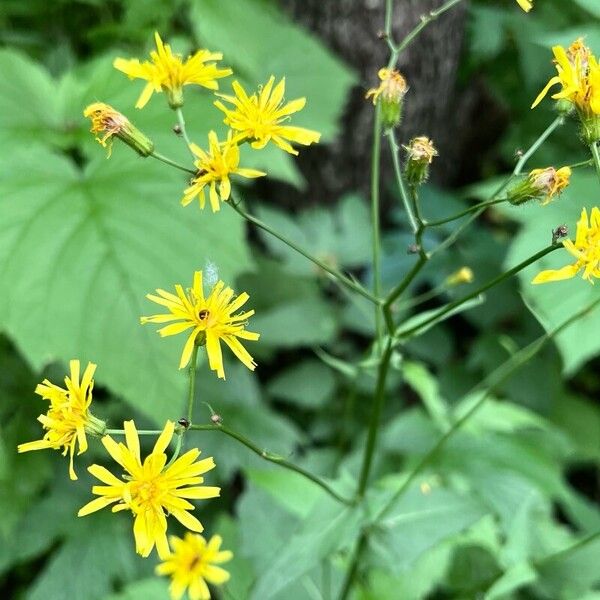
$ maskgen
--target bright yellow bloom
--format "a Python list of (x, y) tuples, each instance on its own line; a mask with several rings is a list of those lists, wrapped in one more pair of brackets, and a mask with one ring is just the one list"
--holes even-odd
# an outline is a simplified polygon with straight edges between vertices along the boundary
[[(190, 186), (186, 189), (180, 204), (186, 206), (198, 195), (201, 210), (203, 209), (206, 201), (204, 187), (209, 185), (209, 197), (212, 210), (215, 212), (220, 210), (219, 198), (223, 201), (227, 201), (231, 191), (230, 175), (235, 174), (248, 178), (254, 178), (267, 175), (266, 173), (253, 169), (239, 168), (240, 153), (238, 145), (232, 141), (231, 132), (229, 132), (226, 142), (219, 143), (216, 133), (212, 131), (208, 134), (209, 146), (209, 151), (205, 152), (195, 144), (190, 145), (191, 150), (199, 158), (194, 163), (199, 172), (193, 179)], [(219, 183), (219, 192), (217, 193), (217, 183)]]
[[(139, 130), (122, 114), (109, 105), (104, 103), (97, 102), (87, 106), (83, 113), (84, 116), (91, 119), (92, 126), (90, 131), (95, 134), (95, 139), (104, 147), (108, 147), (108, 157), (110, 157), (112, 150), (112, 136), (115, 136), (137, 151), (141, 156), (147, 156), (151, 154), (154, 148), (153, 142)], [(99, 134), (104, 134), (101, 138)]]
[(375, 106), (380, 96), (383, 101), (394, 102), (400, 102), (408, 90), (408, 86), (404, 77), (396, 70), (385, 68), (381, 68), (378, 72), (378, 76), (381, 82), (378, 87), (369, 89), (365, 96), (367, 99), (371, 97)]
[(554, 99), (564, 99), (572, 103), (583, 117), (600, 114), (600, 66), (588, 47), (583, 43), (582, 39), (578, 39), (567, 49), (560, 46), (554, 46), (553, 51), (558, 75), (551, 78), (532, 104), (532, 109), (539, 104), (553, 86), (557, 84), (561, 85), (561, 90), (550, 97)]
[(36, 450), (47, 449), (63, 450), (63, 456), (69, 453), (70, 458), (69, 469), (69, 474), (72, 481), (77, 479), (73, 466), (73, 460), (76, 444), (79, 448), (78, 455), (86, 451), (88, 447), (86, 432), (95, 435), (102, 434), (105, 429), (105, 424), (90, 413), (89, 408), (92, 400), (93, 378), (96, 367), (94, 363), (88, 363), (80, 382), (80, 360), (70, 360), (70, 376), (64, 378), (66, 389), (61, 388), (46, 379), (36, 387), (35, 393), (50, 401), (50, 407), (47, 413), (39, 416), (38, 420), (47, 431), (42, 440), (19, 444), (18, 453)]
[(530, 0), (517, 0), (517, 2), (522, 9), (526, 12), (528, 12), (532, 9), (533, 5), (532, 1)]
[(220, 585), (229, 580), (230, 576), (222, 567), (214, 566), (230, 561), (234, 554), (229, 550), (221, 551), (222, 538), (216, 534), (207, 542), (201, 535), (186, 533), (184, 539), (174, 536), (170, 536), (169, 540), (173, 550), (166, 558), (164, 562), (156, 567), (155, 572), (159, 575), (170, 575), (172, 580), (170, 587), (170, 595), (172, 600), (180, 600), (187, 589), (190, 600), (209, 600), (211, 596), (207, 584)]
[(101, 439), (110, 456), (125, 470), (120, 480), (107, 469), (95, 463), (87, 470), (105, 485), (92, 487), (92, 493), (100, 496), (79, 509), (78, 516), (82, 517), (113, 504), (112, 511), (131, 510), (134, 516), (133, 530), (138, 554), (147, 557), (155, 546), (160, 557), (164, 560), (170, 553), (166, 535), (167, 529), (167, 515), (172, 515), (185, 527), (196, 532), (203, 532), (203, 525), (189, 511), (195, 508), (187, 499), (208, 499), (220, 496), (220, 488), (200, 485), (205, 481), (201, 475), (216, 467), (212, 457), (196, 461), (201, 452), (197, 449), (189, 450), (167, 467), (166, 450), (174, 434), (174, 423), (168, 420), (151, 453), (141, 462), (139, 437), (133, 421), (125, 421), (124, 426), (126, 444), (115, 442), (108, 434)]
[(147, 294), (148, 299), (167, 308), (171, 314), (162, 314), (141, 318), (141, 323), (171, 323), (157, 331), (162, 337), (175, 335), (187, 330), (192, 330), (183, 348), (179, 368), (185, 367), (189, 362), (195, 345), (206, 345), (210, 369), (216, 371), (219, 378), (225, 378), (220, 341), (224, 342), (244, 365), (251, 370), (255, 369), (256, 363), (237, 338), (254, 341), (259, 339), (259, 334), (244, 330), (247, 319), (254, 314), (254, 309), (233, 315), (237, 310), (246, 303), (250, 296), (244, 292), (234, 298), (234, 292), (220, 280), (214, 285), (209, 295), (205, 299), (202, 278), (202, 270), (194, 273), (193, 287), (185, 292), (181, 285), (175, 285), (176, 295), (160, 289), (155, 290), (158, 295)]
[(269, 80), (258, 93), (249, 96), (240, 84), (235, 80), (232, 85), (235, 96), (220, 94), (216, 94), (227, 102), (233, 104), (234, 109), (229, 109), (220, 101), (215, 101), (214, 105), (225, 113), (224, 123), (237, 132), (234, 137), (235, 143), (250, 139), (252, 148), (259, 149), (264, 148), (269, 141), (273, 141), (280, 148), (294, 155), (299, 154), (286, 140), (304, 145), (308, 145), (318, 142), (321, 134), (308, 129), (281, 124), (287, 121), (290, 115), (299, 111), (305, 106), (306, 98), (299, 98), (284, 104), (285, 77), (273, 88), (275, 79), (272, 75)]
[(575, 242), (566, 239), (562, 243), (566, 250), (575, 257), (576, 262), (557, 270), (544, 270), (533, 279), (532, 283), (536, 284), (573, 278), (580, 270), (584, 268), (583, 278), (594, 284), (592, 277), (600, 279), (600, 210), (597, 206), (591, 210), (591, 217), (589, 221), (586, 209), (582, 209), (581, 217), (577, 224), (576, 237)]
[(461, 268), (457, 271), (447, 277), (445, 281), (446, 285), (451, 286), (467, 283), (471, 283), (474, 278), (474, 274), (471, 268), (465, 266)]
[(157, 32), (155, 32), (156, 51), (150, 51), (150, 61), (141, 62), (137, 59), (129, 59), (117, 58), (113, 63), (114, 67), (128, 75), (130, 79), (139, 78), (148, 81), (136, 104), (136, 108), (143, 108), (154, 92), (166, 91), (170, 106), (176, 108), (183, 105), (183, 86), (193, 84), (213, 90), (218, 90), (217, 79), (232, 75), (232, 70), (228, 68), (218, 69), (214, 61), (222, 60), (222, 53), (201, 49), (183, 61), (181, 55), (173, 53), (168, 43), (164, 44)]

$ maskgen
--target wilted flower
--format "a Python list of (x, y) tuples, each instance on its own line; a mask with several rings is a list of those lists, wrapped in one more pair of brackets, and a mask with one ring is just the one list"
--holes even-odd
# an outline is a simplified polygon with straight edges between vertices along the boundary
[[(149, 155), (153, 152), (154, 146), (153, 142), (139, 130), (122, 114), (109, 105), (100, 102), (90, 104), (86, 107), (83, 113), (84, 116), (91, 119), (92, 126), (90, 131), (95, 134), (95, 139), (104, 147), (108, 147), (108, 157), (110, 157), (112, 150), (113, 136), (117, 137), (144, 157)], [(98, 134), (104, 134), (102, 137)]]
[[(226, 142), (219, 143), (216, 133), (212, 131), (208, 134), (209, 148), (207, 153), (195, 144), (190, 145), (191, 150), (199, 158), (194, 163), (199, 173), (193, 178), (191, 184), (185, 191), (180, 204), (186, 206), (198, 195), (201, 210), (204, 208), (206, 200), (204, 188), (209, 185), (209, 198), (211, 207), (214, 213), (220, 210), (219, 198), (223, 201), (227, 201), (230, 195), (231, 187), (229, 176), (233, 174), (248, 178), (254, 178), (267, 175), (266, 173), (253, 169), (239, 168), (240, 153), (238, 145), (232, 141), (231, 132), (229, 132)], [(217, 182), (220, 188), (217, 194)]]
[(234, 292), (220, 280), (214, 285), (209, 295), (205, 299), (202, 278), (202, 271), (196, 271), (194, 275), (193, 287), (185, 292), (180, 284), (175, 286), (176, 295), (160, 289), (156, 289), (157, 295), (148, 294), (147, 298), (167, 308), (171, 314), (162, 314), (141, 318), (141, 324), (173, 322), (157, 331), (162, 336), (171, 336), (192, 329), (183, 348), (179, 368), (185, 367), (189, 362), (195, 345), (206, 345), (210, 369), (216, 371), (219, 378), (225, 378), (220, 341), (224, 342), (244, 365), (252, 371), (257, 365), (238, 339), (259, 340), (259, 334), (244, 330), (247, 319), (254, 314), (254, 310), (233, 314), (250, 299), (245, 292), (234, 298)]
[(222, 542), (221, 536), (215, 535), (207, 542), (204, 537), (196, 534), (186, 533), (183, 539), (173, 536), (169, 538), (172, 549), (169, 555), (165, 557), (164, 562), (157, 566), (155, 570), (157, 575), (167, 575), (171, 576), (170, 595), (172, 600), (180, 600), (187, 589), (190, 600), (210, 600), (210, 593), (207, 582), (214, 585), (221, 585), (230, 579), (229, 573), (217, 565), (227, 562), (233, 557), (233, 552), (226, 550), (220, 550)]
[(181, 55), (173, 53), (169, 44), (164, 44), (159, 34), (155, 32), (156, 51), (150, 51), (150, 61), (141, 62), (137, 59), (130, 59), (116, 58), (113, 63), (114, 67), (128, 75), (130, 79), (139, 78), (148, 81), (136, 104), (136, 108), (143, 108), (154, 92), (166, 91), (168, 97), (169, 105), (173, 108), (177, 108), (183, 105), (183, 86), (194, 84), (213, 90), (218, 90), (217, 79), (232, 75), (232, 70), (228, 68), (218, 69), (214, 61), (222, 60), (222, 53), (209, 51), (205, 49), (199, 50), (183, 61)]
[(591, 217), (589, 221), (586, 209), (582, 209), (580, 219), (577, 223), (576, 238), (574, 243), (570, 238), (561, 242), (565, 248), (576, 260), (574, 264), (563, 267), (557, 270), (546, 270), (541, 272), (533, 279), (532, 283), (536, 284), (573, 278), (580, 270), (584, 270), (582, 277), (593, 284), (593, 278), (600, 278), (600, 210), (597, 206), (591, 210)]
[(564, 167), (557, 169), (553, 167), (548, 167), (544, 169), (535, 169), (530, 172), (525, 179), (513, 186), (507, 193), (509, 201), (515, 205), (519, 205), (531, 200), (539, 200), (542, 205), (546, 205), (562, 192), (564, 188), (568, 187), (570, 181), (571, 171), (570, 167)]
[(371, 96), (374, 106), (379, 102), (381, 106), (381, 114), (383, 127), (387, 130), (398, 125), (401, 121), (403, 100), (408, 88), (406, 81), (398, 71), (386, 68), (383, 68), (378, 71), (378, 76), (381, 81), (380, 85), (376, 88), (370, 89), (365, 96), (368, 100)]
[(70, 360), (70, 376), (65, 377), (65, 389), (58, 386), (46, 379), (36, 387), (35, 393), (50, 401), (50, 406), (47, 413), (39, 416), (38, 420), (47, 431), (42, 440), (19, 444), (18, 449), (19, 453), (35, 450), (48, 449), (63, 450), (63, 455), (70, 454), (69, 474), (72, 481), (77, 479), (73, 466), (73, 460), (76, 444), (79, 449), (78, 454), (85, 452), (88, 447), (86, 432), (95, 435), (101, 435), (105, 430), (105, 423), (92, 415), (89, 409), (92, 400), (93, 378), (96, 367), (94, 363), (88, 363), (80, 382), (80, 360)]
[(89, 466), (88, 471), (105, 485), (92, 487), (92, 492), (99, 496), (80, 509), (77, 516), (82, 517), (113, 504), (112, 511), (131, 510), (134, 516), (133, 530), (138, 554), (147, 557), (155, 546), (160, 557), (164, 559), (170, 554), (167, 538), (167, 516), (171, 515), (187, 528), (196, 532), (203, 532), (203, 527), (199, 520), (190, 513), (194, 506), (188, 499), (208, 499), (220, 496), (220, 488), (200, 485), (205, 481), (201, 475), (216, 467), (212, 457), (197, 461), (200, 451), (196, 449), (189, 450), (168, 466), (165, 452), (173, 436), (175, 425), (168, 420), (164, 429), (158, 438), (151, 453), (141, 462), (139, 436), (133, 421), (126, 421), (124, 425), (126, 444), (115, 442), (108, 434), (101, 439), (108, 453), (124, 469), (121, 480), (104, 467), (96, 464)]
[(243, 87), (235, 80), (232, 85), (235, 95), (216, 94), (221, 98), (234, 106), (228, 109), (220, 100), (214, 103), (225, 115), (224, 123), (234, 130), (234, 142), (241, 142), (245, 140), (250, 141), (253, 148), (258, 149), (265, 147), (268, 142), (272, 141), (280, 148), (291, 154), (299, 154), (286, 140), (304, 145), (308, 145), (318, 142), (321, 134), (308, 129), (282, 124), (288, 121), (290, 115), (299, 111), (305, 106), (306, 98), (300, 98), (284, 103), (285, 77), (274, 87), (275, 78), (272, 76), (259, 92), (248, 96)]
[(405, 168), (405, 174), (408, 182), (414, 185), (419, 185), (427, 180), (429, 173), (429, 166), (432, 162), (434, 157), (438, 155), (438, 153), (430, 139), (424, 136), (420, 136), (412, 139), (407, 146), (403, 146), (407, 154), (407, 158)]

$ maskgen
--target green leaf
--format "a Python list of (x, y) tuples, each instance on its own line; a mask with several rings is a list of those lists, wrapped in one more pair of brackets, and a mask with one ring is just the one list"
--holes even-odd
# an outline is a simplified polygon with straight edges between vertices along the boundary
[(102, 600), (165, 600), (168, 596), (168, 592), (169, 580), (165, 577), (161, 577), (155, 576), (155, 577), (144, 579), (128, 584), (121, 592), (107, 596)]
[(317, 408), (324, 405), (334, 392), (335, 386), (335, 378), (330, 369), (320, 362), (314, 359), (301, 362), (275, 376), (270, 382), (268, 388), (269, 393), (273, 396), (304, 408)]
[[(537, 204), (523, 207), (515, 213), (524, 224), (512, 245), (506, 262), (508, 267), (518, 263), (542, 248), (550, 242), (551, 231), (559, 225), (567, 224), (570, 238), (575, 238), (576, 227), (583, 205), (590, 212), (597, 187), (597, 180), (595, 174), (576, 171), (572, 176), (570, 186), (565, 190), (560, 199), (541, 209)], [(551, 330), (598, 297), (597, 289), (578, 275), (574, 279), (537, 285), (531, 285), (531, 279), (539, 272), (545, 269), (560, 267), (574, 262), (573, 257), (565, 250), (559, 249), (522, 271), (519, 276), (525, 301), (546, 331)], [(596, 308), (556, 336), (555, 341), (563, 360), (565, 373), (572, 374), (585, 362), (600, 352), (600, 338), (588, 333), (600, 327), (600, 306)]]
[(169, 289), (177, 282), (190, 286), (194, 269), (202, 269), (208, 259), (217, 263), (222, 279), (230, 283), (236, 273), (250, 264), (243, 241), (242, 224), (232, 210), (215, 214), (184, 211), (176, 202), (183, 182), (179, 175), (157, 168), (157, 164), (129, 156), (108, 162), (103, 156), (79, 173), (69, 161), (33, 146), (25, 152), (12, 152), (3, 162), (8, 174), (0, 183), (0, 209), (3, 215), (3, 234), (0, 244), (0, 281), (6, 292), (0, 297), (1, 325), (15, 340), (37, 370), (54, 359), (65, 362), (74, 357), (98, 363), (97, 382), (106, 385), (147, 416), (161, 422), (178, 414), (185, 386), (185, 373), (177, 369), (184, 338), (160, 339), (152, 325), (140, 326), (138, 317), (164, 311), (143, 297), (158, 287)]
[(405, 361), (403, 365), (403, 376), (407, 384), (411, 387), (418, 393), (422, 400), (424, 405), (433, 421), (439, 426), (446, 428), (449, 426), (448, 412), (448, 407), (445, 400), (442, 398), (437, 381), (424, 365), (420, 363)]
[(597, 18), (600, 18), (600, 5), (594, 0), (576, 0), (574, 1), (591, 15)]

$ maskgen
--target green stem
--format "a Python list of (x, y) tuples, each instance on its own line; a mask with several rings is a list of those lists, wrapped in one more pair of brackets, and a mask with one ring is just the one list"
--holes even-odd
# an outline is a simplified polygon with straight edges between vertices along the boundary
[(564, 123), (564, 116), (559, 116), (547, 127), (532, 145), (520, 158), (513, 171), (513, 176), (519, 175), (522, 171), (523, 168), (529, 159), (539, 148), (551, 134), (553, 131)]
[(187, 410), (187, 419), (190, 424), (193, 423), (193, 408), (195, 397), (195, 389), (197, 365), (197, 358), (199, 347), (194, 345), (190, 362), (188, 375), (189, 373), (188, 399)]
[[(381, 250), (380, 239), (380, 214), (379, 190), (381, 143), (381, 108), (379, 102), (376, 107), (373, 131), (371, 166), (371, 211), (372, 233), (372, 257), (373, 279), (373, 295), (378, 299), (381, 294), (381, 283), (380, 254)], [(379, 305), (375, 305), (375, 319), (378, 350), (381, 353), (381, 348), (383, 333), (383, 329), (382, 316)]]
[(377, 305), (381, 304), (381, 300), (372, 294), (359, 284), (351, 279), (312, 255), (292, 241), (277, 232), (265, 223), (257, 218), (244, 211), (236, 201), (232, 197), (231, 202), (227, 203), (246, 220), (275, 237), (296, 251), (328, 273), (347, 287), (358, 293), (372, 302)]
[(448, 217), (434, 221), (428, 221), (424, 224), (427, 228), (432, 227), (436, 227), (453, 221), (459, 219), (464, 216), (472, 212), (481, 210), (494, 205), (505, 202), (508, 199), (504, 198), (499, 199), (494, 199), (478, 203), (460, 212)]
[(552, 330), (544, 334), (516, 353), (464, 396), (470, 396), (479, 389), (487, 388), (485, 392), (440, 438), (433, 447), (421, 460), (411, 472), (407, 479), (403, 482), (387, 503), (380, 510), (375, 517), (373, 522), (378, 522), (386, 515), (401, 496), (408, 488), (418, 474), (430, 463), (439, 451), (446, 443), (482, 405), (490, 395), (494, 393), (517, 369), (528, 362), (552, 339), (569, 326), (593, 310), (600, 302), (600, 298), (598, 298), (560, 324)]
[(444, 240), (436, 247), (428, 253), (430, 258), (436, 254), (452, 245), (458, 238), (463, 231), (484, 212), (485, 208), (480, 208), (479, 210), (473, 213), (466, 219)]
[(193, 175), (197, 174), (195, 170), (188, 168), (165, 156), (155, 151), (154, 150), (150, 156), (161, 161), (166, 164)]
[(427, 260), (427, 256), (420, 256), (418, 260), (404, 278), (392, 289), (384, 303), (383, 307), (390, 307), (393, 302), (403, 293), (423, 267)]
[[(160, 430), (137, 430), (138, 435), (159, 435), (164, 431)], [(106, 429), (105, 432), (106, 435), (125, 435), (125, 429)]]
[(370, 419), (368, 432), (359, 479), (357, 494), (358, 499), (363, 497), (366, 489), (372, 464), (382, 412), (385, 401), (385, 386), (391, 355), (393, 350), (390, 336), (388, 337), (386, 343), (381, 359), (378, 370), (376, 389)]
[(598, 147), (598, 145), (595, 141), (594, 143), (590, 144), (590, 150), (592, 154), (593, 159), (596, 171), (599, 178), (600, 180), (600, 155)]
[(338, 501), (349, 506), (355, 505), (353, 501), (343, 497), (334, 490), (328, 484), (318, 477), (310, 472), (278, 455), (262, 449), (256, 444), (244, 436), (220, 424), (216, 425), (193, 425), (189, 426), (189, 430), (204, 431), (218, 431), (236, 440), (248, 448), (257, 455), (263, 459), (288, 469), (294, 471), (308, 479), (323, 489), (331, 496)]
[[(436, 321), (460, 305), (478, 296), (487, 290), (497, 285), (548, 254), (562, 247), (562, 244), (552, 244), (509, 270), (501, 274), (467, 295), (448, 304), (427, 319), (402, 334), (403, 338), (412, 336), (418, 330)], [(390, 298), (396, 299), (391, 294), (385, 302), (384, 306), (390, 302)]]
[(181, 107), (175, 108), (175, 110), (182, 136), (190, 153), (195, 161), (196, 157), (191, 149), (191, 142), (187, 133), (186, 125)]
[(390, 150), (392, 157), (394, 172), (402, 202), (408, 218), (412, 230), (415, 235), (419, 226), (413, 212), (410, 199), (406, 189), (402, 174), (399, 158), (399, 147), (392, 129), (387, 134)]

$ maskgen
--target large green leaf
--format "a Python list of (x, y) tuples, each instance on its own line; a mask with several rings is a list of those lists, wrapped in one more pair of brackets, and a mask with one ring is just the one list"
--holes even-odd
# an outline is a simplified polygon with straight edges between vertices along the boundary
[(184, 211), (176, 202), (183, 182), (179, 176), (141, 159), (126, 155), (118, 162), (101, 157), (80, 172), (66, 159), (34, 146), (25, 151), (14, 152), (4, 158), (5, 176), (0, 183), (0, 210), (3, 216), (0, 239), (0, 280), (4, 293), (0, 296), (1, 326), (8, 331), (37, 370), (52, 359), (65, 361), (74, 357), (98, 363), (97, 380), (125, 398), (140, 411), (160, 421), (178, 414), (185, 382), (184, 372), (178, 372), (178, 358), (184, 339), (161, 340), (152, 326), (140, 326), (139, 316), (163, 311), (143, 297), (156, 287), (171, 288), (177, 281), (189, 286), (194, 270), (203, 267), (208, 259), (217, 263), (222, 277), (227, 281), (248, 264), (240, 222), (232, 211), (216, 214)]
[[(559, 225), (567, 224), (571, 238), (575, 237), (576, 226), (582, 207), (586, 207), (589, 213), (597, 193), (597, 181), (592, 173), (575, 172), (571, 184), (565, 191), (560, 199), (543, 208), (535, 204), (511, 211), (510, 215), (522, 221), (523, 226), (511, 247), (507, 261), (507, 267), (516, 264), (550, 243), (551, 231)], [(535, 274), (544, 269), (560, 267), (574, 262), (573, 257), (565, 250), (558, 250), (522, 271), (519, 275), (525, 300), (544, 328), (550, 330), (558, 325), (598, 297), (599, 290), (578, 276), (568, 280), (532, 286), (531, 281)], [(559, 334), (555, 340), (564, 362), (565, 371), (569, 374), (574, 372), (582, 363), (600, 353), (600, 339), (591, 333), (600, 328), (600, 306)]]

